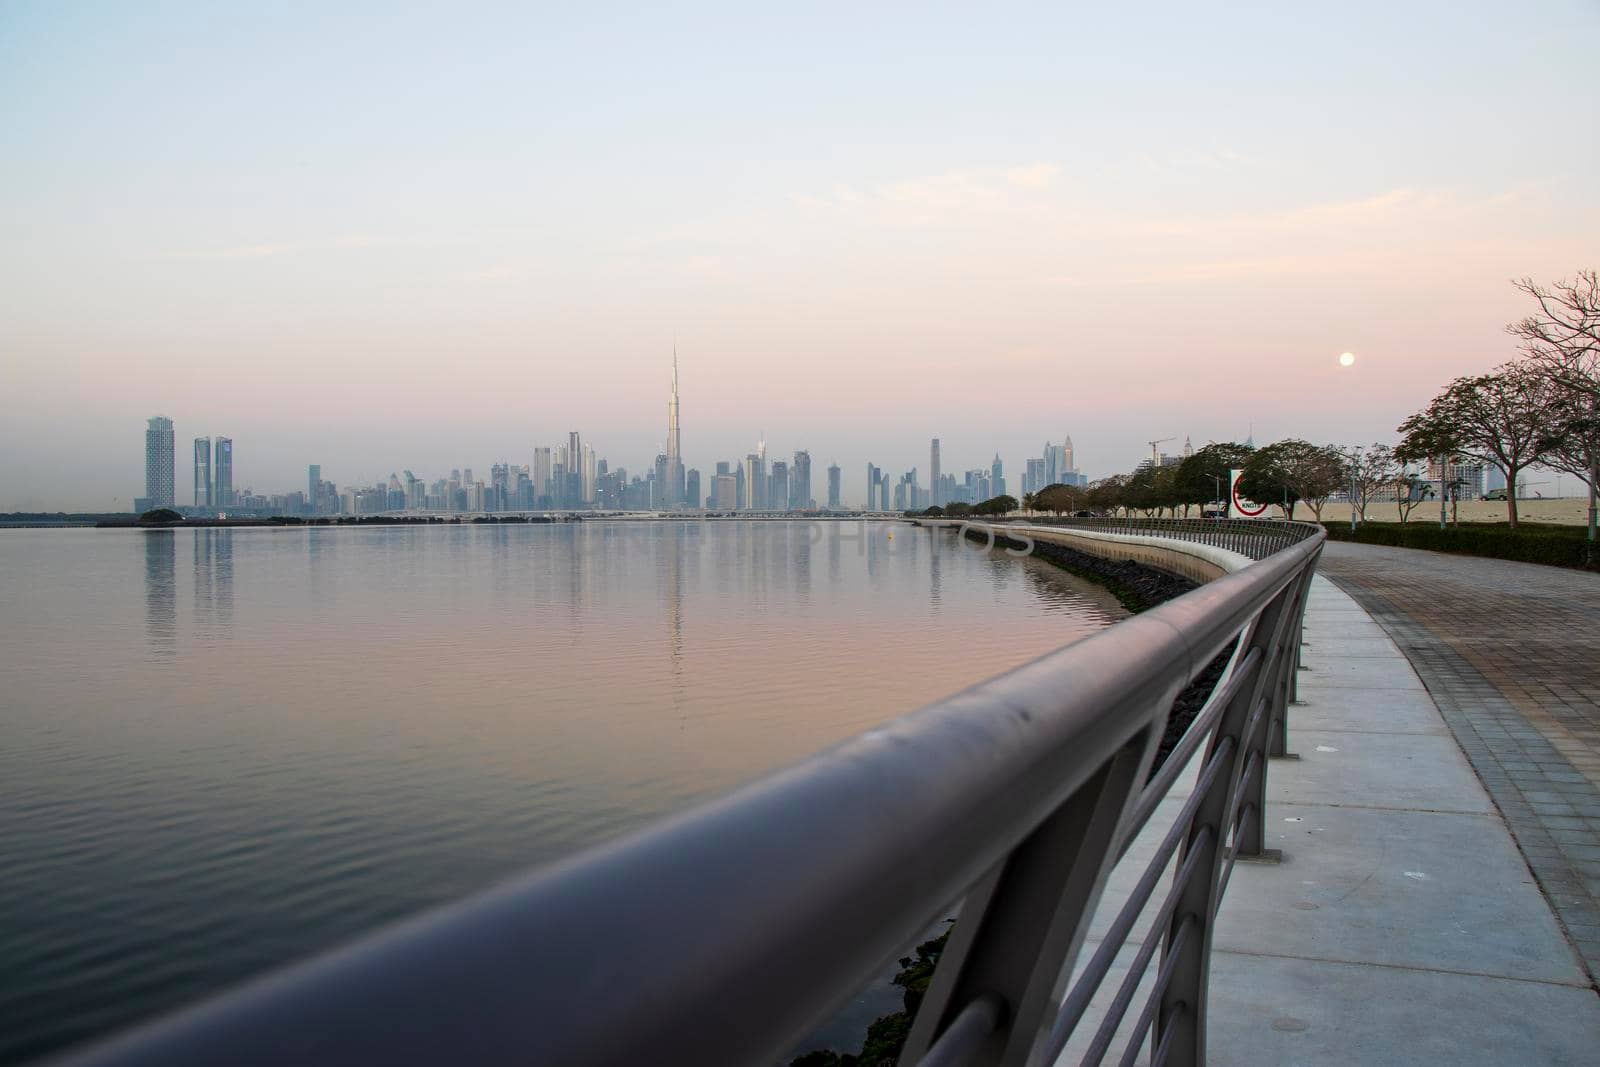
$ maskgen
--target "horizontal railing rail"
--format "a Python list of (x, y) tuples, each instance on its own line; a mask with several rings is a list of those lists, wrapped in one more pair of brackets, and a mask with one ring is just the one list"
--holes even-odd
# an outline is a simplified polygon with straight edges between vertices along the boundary
[[(961, 909), (899, 1061), (905, 1064), (1046, 1064), (1093, 1028), (1085, 1058), (1096, 1061), (1122, 1035), (1129, 1060), (1148, 1044), (1157, 1062), (1202, 1063), (1212, 924), (1235, 857), (1261, 851), (1267, 753), (1287, 701), (1299, 615), (1324, 536), (1320, 531), (1169, 602), (653, 827), (394, 928), (78, 1054), (72, 1062), (97, 1065), (324, 1064), (774, 1064), (958, 901)], [(1199, 756), (1196, 781), (1090, 960), (1068, 984), (1111, 870)], [(1174, 699), (1220, 654), (1230, 664), (1171, 757), (1151, 774)], [(1151, 903), (1155, 919), (1106, 1011), (1095, 1011), (1117, 953)], [(1154, 965), (1153, 989), (1126, 1025), (1140, 981)]]
[(1285, 521), (1274, 519), (1163, 519), (1132, 516), (1124, 517), (1029, 516), (1025, 518), (1012, 518), (1008, 522), (1131, 535), (1158, 537), (1206, 544), (1236, 552), (1255, 560), (1263, 559), (1292, 545), (1317, 535), (1320, 526), (1314, 523)]

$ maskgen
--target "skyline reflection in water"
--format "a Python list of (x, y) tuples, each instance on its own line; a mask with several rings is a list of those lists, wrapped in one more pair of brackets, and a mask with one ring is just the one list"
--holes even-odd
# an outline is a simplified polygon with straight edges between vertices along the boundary
[(946, 534), (849, 522), (590, 522), (557, 524), (11, 531), (0, 535), (0, 679), (8, 696), (0, 743), (0, 999), (0, 1062), (32, 1056), (143, 1017), (675, 811), (1101, 628), (1123, 614), (1109, 595), (1038, 561), (973, 550)]

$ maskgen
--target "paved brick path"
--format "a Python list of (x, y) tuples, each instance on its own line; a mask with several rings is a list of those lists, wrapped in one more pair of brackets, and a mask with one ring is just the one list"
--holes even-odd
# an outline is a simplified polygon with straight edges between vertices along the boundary
[(1593, 982), (1600, 977), (1600, 574), (1412, 550), (1329, 542), (1320, 569), (1368, 611), (1408, 657), (1440, 709), (1453, 734), (1505, 818), (1530, 867), (1581, 956)]

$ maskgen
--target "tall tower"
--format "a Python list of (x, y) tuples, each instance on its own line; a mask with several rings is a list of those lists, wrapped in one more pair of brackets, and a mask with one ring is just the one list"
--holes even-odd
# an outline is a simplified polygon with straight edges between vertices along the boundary
[(840, 493), (841, 469), (836, 462), (828, 467), (828, 501), (827, 506), (829, 510), (841, 510)]
[(153, 417), (148, 420), (146, 438), (146, 497), (149, 508), (171, 507), (175, 504), (174, 487), (174, 433), (172, 419), (164, 417)]
[(933, 438), (931, 442), (930, 455), (930, 487), (931, 501), (934, 506), (943, 504), (941, 487), (940, 446), (940, 438)]
[(677, 504), (683, 500), (685, 476), (680, 447), (680, 420), (678, 368), (676, 348), (674, 344), (671, 392), (668, 403), (667, 434), (665, 450), (667, 483), (664, 499), (667, 504)]
[(212, 504), (216, 507), (230, 507), (234, 504), (232, 465), (232, 438), (217, 436), (214, 446), (214, 454)]
[(212, 443), (210, 437), (196, 437), (193, 442), (193, 505), (198, 508), (208, 508), (213, 506), (212, 491)]

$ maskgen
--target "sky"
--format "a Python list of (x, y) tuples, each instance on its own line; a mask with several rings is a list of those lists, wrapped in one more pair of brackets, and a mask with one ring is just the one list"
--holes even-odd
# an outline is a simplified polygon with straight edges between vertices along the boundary
[(1069, 434), (1091, 478), (1131, 468), (1157, 439), (1360, 442), (1385, 441), (1451, 377), (1488, 370), (1516, 353), (1502, 327), (1528, 310), (1510, 278), (1557, 279), (1600, 264), (1600, 82), (1592, 52), (1600, 17), (1597, 0), (1303, 5), (910, 4), (696, 5), (93, 3), (0, 1), (0, 510), (127, 509), (142, 491), (144, 421), (160, 413), (176, 421), (179, 503), (188, 503), (188, 439), (218, 433), (235, 439), (235, 488), (298, 490), (312, 461), (339, 485), (530, 459), (575, 428), (613, 465), (643, 472), (663, 443), (672, 347), (679, 351), (685, 462), (706, 472), (767, 440), (769, 457), (810, 449), (819, 498), (830, 461), (842, 465), (846, 502), (860, 500), (866, 463), (926, 478), (929, 438), (940, 436), (946, 472), (1003, 462), (1015, 488), (1026, 459)]

